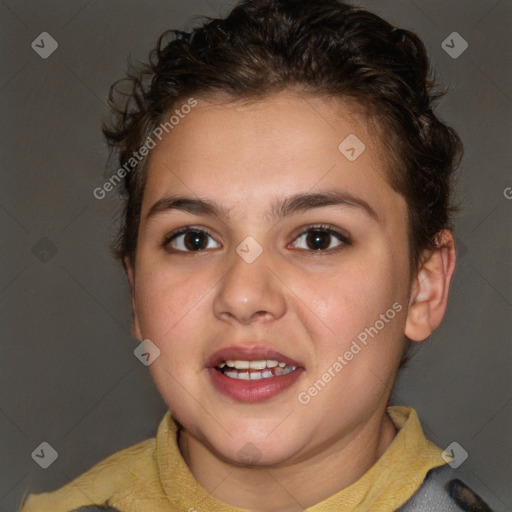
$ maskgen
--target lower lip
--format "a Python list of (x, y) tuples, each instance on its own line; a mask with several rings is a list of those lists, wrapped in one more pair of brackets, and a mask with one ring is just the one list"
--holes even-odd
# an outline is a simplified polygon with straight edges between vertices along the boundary
[(256, 380), (246, 380), (234, 379), (226, 376), (214, 368), (208, 368), (209, 374), (215, 388), (226, 396), (240, 401), (253, 403), (267, 400), (283, 392), (295, 383), (305, 369), (298, 368), (292, 372), (285, 375)]

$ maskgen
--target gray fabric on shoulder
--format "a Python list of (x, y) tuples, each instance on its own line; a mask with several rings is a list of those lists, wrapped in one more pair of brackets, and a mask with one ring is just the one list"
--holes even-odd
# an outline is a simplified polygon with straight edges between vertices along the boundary
[(461, 481), (457, 477), (457, 473), (449, 466), (444, 466), (432, 469), (427, 475), (424, 482), (418, 491), (411, 497), (409, 501), (395, 512), (492, 512), (491, 508), (475, 493)]

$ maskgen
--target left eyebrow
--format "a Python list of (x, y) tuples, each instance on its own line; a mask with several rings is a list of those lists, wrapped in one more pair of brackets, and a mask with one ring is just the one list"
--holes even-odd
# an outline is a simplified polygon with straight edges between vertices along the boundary
[(293, 214), (307, 211), (312, 209), (333, 206), (346, 206), (360, 209), (371, 217), (376, 221), (380, 220), (376, 211), (371, 207), (369, 203), (362, 199), (344, 191), (337, 190), (314, 193), (300, 193), (286, 198), (281, 202), (277, 201), (272, 204), (270, 215), (272, 219), (279, 219)]
[[(380, 220), (378, 214), (367, 202), (360, 198), (343, 191), (327, 191), (315, 193), (300, 193), (287, 197), (283, 200), (277, 200), (272, 203), (268, 217), (275, 220), (313, 209), (334, 206), (346, 206), (360, 209), (376, 221)], [(217, 216), (224, 219), (228, 218), (229, 214), (228, 210), (222, 206), (212, 201), (204, 199), (179, 196), (169, 196), (159, 200), (153, 204), (146, 216), (147, 219), (168, 211), (177, 210), (197, 215), (210, 216)]]

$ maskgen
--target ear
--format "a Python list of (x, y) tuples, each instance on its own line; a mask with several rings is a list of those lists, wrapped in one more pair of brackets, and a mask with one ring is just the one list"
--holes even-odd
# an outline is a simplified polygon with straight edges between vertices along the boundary
[(135, 338), (140, 341), (143, 341), (143, 337), (137, 312), (135, 297), (135, 271), (132, 260), (127, 256), (123, 260), (123, 265), (129, 282), (131, 297), (132, 319), (132, 333)]
[(450, 284), (454, 273), (456, 261), (455, 243), (452, 231), (444, 230), (438, 233), (436, 248), (427, 252), (412, 285), (405, 329), (406, 337), (418, 343), (427, 339), (440, 324), (445, 314), (448, 299)]

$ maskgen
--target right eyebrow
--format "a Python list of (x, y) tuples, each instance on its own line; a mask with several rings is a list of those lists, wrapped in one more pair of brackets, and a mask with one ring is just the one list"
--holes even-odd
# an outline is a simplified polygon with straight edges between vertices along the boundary
[(228, 214), (227, 210), (214, 202), (203, 199), (177, 196), (169, 196), (159, 200), (153, 204), (146, 216), (146, 219), (148, 219), (162, 213), (172, 210), (177, 210), (197, 215), (216, 216), (223, 218), (227, 218)]

